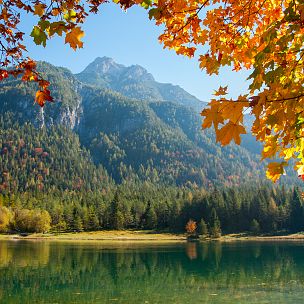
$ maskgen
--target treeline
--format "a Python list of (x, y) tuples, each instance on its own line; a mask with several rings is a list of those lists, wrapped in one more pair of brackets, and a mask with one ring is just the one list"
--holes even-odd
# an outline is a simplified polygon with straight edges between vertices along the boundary
[[(190, 219), (196, 223), (198, 232), (205, 234), (209, 233), (215, 237), (223, 233), (232, 233), (250, 231), (254, 233), (275, 233), (281, 231), (295, 232), (304, 230), (304, 208), (300, 191), (296, 188), (287, 190), (283, 187), (263, 186), (247, 186), (231, 188), (214, 189), (209, 192), (203, 189), (192, 190), (184, 188), (157, 186), (152, 183), (133, 184), (126, 182), (119, 186), (100, 191), (53, 191), (49, 193), (29, 192), (7, 195), (0, 195), (0, 204), (5, 211), (0, 215), (0, 224), (3, 230), (12, 230), (33, 232), (51, 230), (55, 232), (72, 231), (89, 231), (107, 229), (149, 229), (185, 232), (185, 228)], [(32, 218), (36, 217), (36, 223), (43, 213), (45, 222), (48, 214), (50, 215), (49, 229), (36, 229)], [(10, 220), (4, 221), (6, 211)], [(19, 220), (25, 214), (26, 220)], [(23, 226), (18, 223), (28, 222)]]

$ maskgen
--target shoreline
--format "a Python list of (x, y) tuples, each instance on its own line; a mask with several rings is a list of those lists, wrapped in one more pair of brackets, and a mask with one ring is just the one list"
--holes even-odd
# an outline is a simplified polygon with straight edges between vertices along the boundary
[[(122, 231), (105, 231), (83, 232), (73, 232), (53, 234), (49, 234), (35, 233), (24, 236), (17, 234), (0, 234), (0, 240), (17, 240), (42, 241), (46, 240), (51, 241), (90, 242), (88, 241), (101, 242), (132, 242), (137, 243), (141, 242), (158, 243), (168, 243), (187, 242), (187, 234), (179, 234), (160, 232), (137, 230), (139, 231), (125, 230)], [(230, 242), (253, 241), (304, 241), (304, 233), (300, 233), (281, 235), (262, 235), (254, 236), (242, 233), (244, 234), (230, 234), (224, 235), (217, 239), (211, 239), (209, 238), (196, 240), (200, 242), (211, 242), (215, 241), (220, 242)]]

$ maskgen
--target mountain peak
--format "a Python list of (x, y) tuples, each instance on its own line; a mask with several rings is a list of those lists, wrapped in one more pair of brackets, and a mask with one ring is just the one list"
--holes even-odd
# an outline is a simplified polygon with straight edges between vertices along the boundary
[(154, 78), (146, 69), (139, 65), (132, 65), (128, 67), (127, 67), (124, 72), (123, 77), (137, 82), (150, 81), (155, 81)]
[(98, 57), (92, 62), (96, 64), (103, 63), (114, 63), (114, 59), (110, 57), (104, 56), (102, 57)]
[(117, 64), (112, 58), (104, 56), (105, 57), (98, 57), (91, 63), (87, 66), (83, 72), (88, 73), (94, 72), (100, 74), (109, 74), (118, 73), (116, 72), (120, 70), (125, 67), (124, 66), (120, 64)]

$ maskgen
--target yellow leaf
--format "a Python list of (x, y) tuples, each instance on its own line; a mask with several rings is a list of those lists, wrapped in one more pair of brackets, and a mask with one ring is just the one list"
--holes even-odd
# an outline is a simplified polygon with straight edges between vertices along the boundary
[(83, 43), (80, 39), (84, 36), (84, 32), (82, 31), (80, 27), (74, 27), (70, 32), (66, 34), (65, 43), (69, 43), (71, 47), (75, 50), (76, 50), (78, 46), (78, 48), (82, 48), (83, 44)]
[(245, 128), (241, 125), (235, 124), (231, 122), (229, 122), (229, 123), (219, 130), (216, 131), (216, 135), (217, 141), (221, 143), (223, 146), (229, 144), (232, 140), (236, 141), (234, 142), (239, 145), (241, 142), (240, 134), (246, 134), (246, 132)]
[(235, 124), (236, 124), (243, 121), (243, 109), (249, 106), (249, 103), (247, 102), (240, 102), (226, 101), (228, 102), (223, 102), (222, 113), (223, 118), (229, 120)]
[(41, 4), (38, 4), (34, 5), (34, 14), (39, 16), (41, 17), (44, 13), (45, 9), (45, 5), (40, 3)]
[(263, 149), (262, 154), (262, 159), (269, 158), (271, 158), (275, 156), (277, 152), (278, 148), (278, 146), (276, 137), (270, 137), (272, 138), (268, 138)]
[(266, 176), (267, 178), (273, 180), (271, 181), (275, 182), (279, 179), (281, 175), (285, 174), (285, 172), (284, 167), (288, 164), (285, 162), (279, 163), (275, 162), (272, 162), (274, 163), (270, 163), (267, 165)]
[(208, 128), (210, 128), (212, 125), (213, 124), (216, 130), (217, 129), (219, 124), (224, 122), (224, 120), (220, 112), (220, 103), (215, 101), (214, 101), (209, 104), (209, 108), (205, 109), (201, 112), (201, 116), (205, 116), (202, 126), (203, 129)]
[(296, 167), (296, 171), (297, 169), (298, 176), (303, 176), (304, 174), (304, 165), (302, 164), (297, 166)]

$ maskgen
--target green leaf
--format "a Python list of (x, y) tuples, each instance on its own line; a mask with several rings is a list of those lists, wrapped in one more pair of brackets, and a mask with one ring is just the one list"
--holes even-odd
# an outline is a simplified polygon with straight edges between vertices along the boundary
[(159, 8), (153, 8), (149, 10), (149, 18), (150, 20), (154, 18), (155, 19), (157, 20), (158, 19), (161, 17), (161, 13)]
[(30, 35), (30, 36), (34, 38), (34, 40), (35, 44), (40, 45), (42, 44), (45, 48), (46, 44), (47, 36), (45, 32), (41, 30), (38, 26), (34, 26), (34, 27)]
[(50, 24), (50, 22), (46, 20), (40, 20), (38, 24), (41, 30), (44, 31), (48, 28), (49, 28)]
[(62, 36), (63, 32), (66, 32), (66, 23), (63, 21), (57, 21), (59, 22), (54, 22), (50, 24), (49, 33), (50, 36), (52, 36), (56, 33), (57, 35)]
[(144, 0), (141, 4), (141, 6), (145, 8), (146, 9), (147, 9), (152, 6), (152, 0)]

